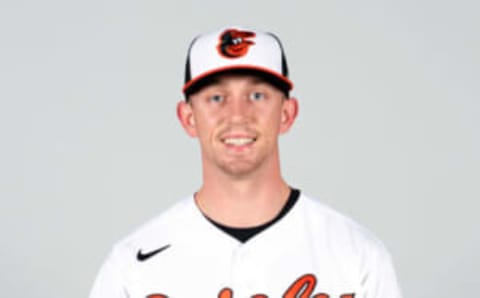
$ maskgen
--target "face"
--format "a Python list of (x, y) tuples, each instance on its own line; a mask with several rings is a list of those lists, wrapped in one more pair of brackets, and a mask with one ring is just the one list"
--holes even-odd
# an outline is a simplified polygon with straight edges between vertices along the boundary
[(278, 158), (278, 136), (288, 130), (294, 122), (298, 108), (296, 98), (287, 99), (283, 92), (254, 76), (244, 75), (222, 75), (216, 80), (191, 96), (188, 103), (183, 101), (178, 104), (177, 111), (178, 117), (189, 136), (198, 137), (201, 148), (204, 171), (220, 171), (225, 174), (237, 177), (244, 177), (262, 168), (275, 168)]

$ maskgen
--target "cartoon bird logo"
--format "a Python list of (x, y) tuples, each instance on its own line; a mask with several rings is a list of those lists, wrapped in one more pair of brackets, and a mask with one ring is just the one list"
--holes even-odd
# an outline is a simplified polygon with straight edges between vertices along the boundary
[(219, 43), (217, 47), (219, 52), (223, 57), (230, 58), (237, 58), (242, 57), (246, 55), (250, 47), (255, 44), (252, 40), (248, 40), (255, 37), (255, 33), (247, 31), (242, 31), (235, 29), (230, 29), (225, 31), (220, 35), (219, 39)]

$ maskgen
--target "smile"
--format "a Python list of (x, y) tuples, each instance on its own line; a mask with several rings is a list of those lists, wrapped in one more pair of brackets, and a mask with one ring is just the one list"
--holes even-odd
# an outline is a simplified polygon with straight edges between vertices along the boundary
[(243, 146), (248, 145), (256, 141), (256, 138), (247, 138), (241, 137), (243, 138), (228, 138), (222, 139), (222, 142), (228, 145), (239, 146)]

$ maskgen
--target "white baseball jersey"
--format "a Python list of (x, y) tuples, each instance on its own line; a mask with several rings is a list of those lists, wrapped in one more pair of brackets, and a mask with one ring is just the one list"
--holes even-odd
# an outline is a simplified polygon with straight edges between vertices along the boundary
[(213, 225), (199, 210), (192, 196), (182, 200), (114, 246), (99, 273), (90, 294), (90, 298), (216, 298), (359, 298), (400, 298), (401, 296), (390, 256), (383, 244), (367, 230), (348, 218), (316, 200), (301, 194), (293, 208), (280, 220), (247, 241), (242, 243)]

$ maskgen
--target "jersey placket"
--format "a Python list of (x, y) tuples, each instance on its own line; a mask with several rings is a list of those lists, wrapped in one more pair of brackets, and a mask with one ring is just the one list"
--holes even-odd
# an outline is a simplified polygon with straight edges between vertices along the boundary
[(234, 297), (251, 297), (254, 293), (258, 281), (256, 277), (257, 274), (255, 261), (250, 251), (249, 245), (240, 245), (236, 248), (235, 248), (232, 254), (231, 266), (232, 278), (232, 288), (234, 292)]

